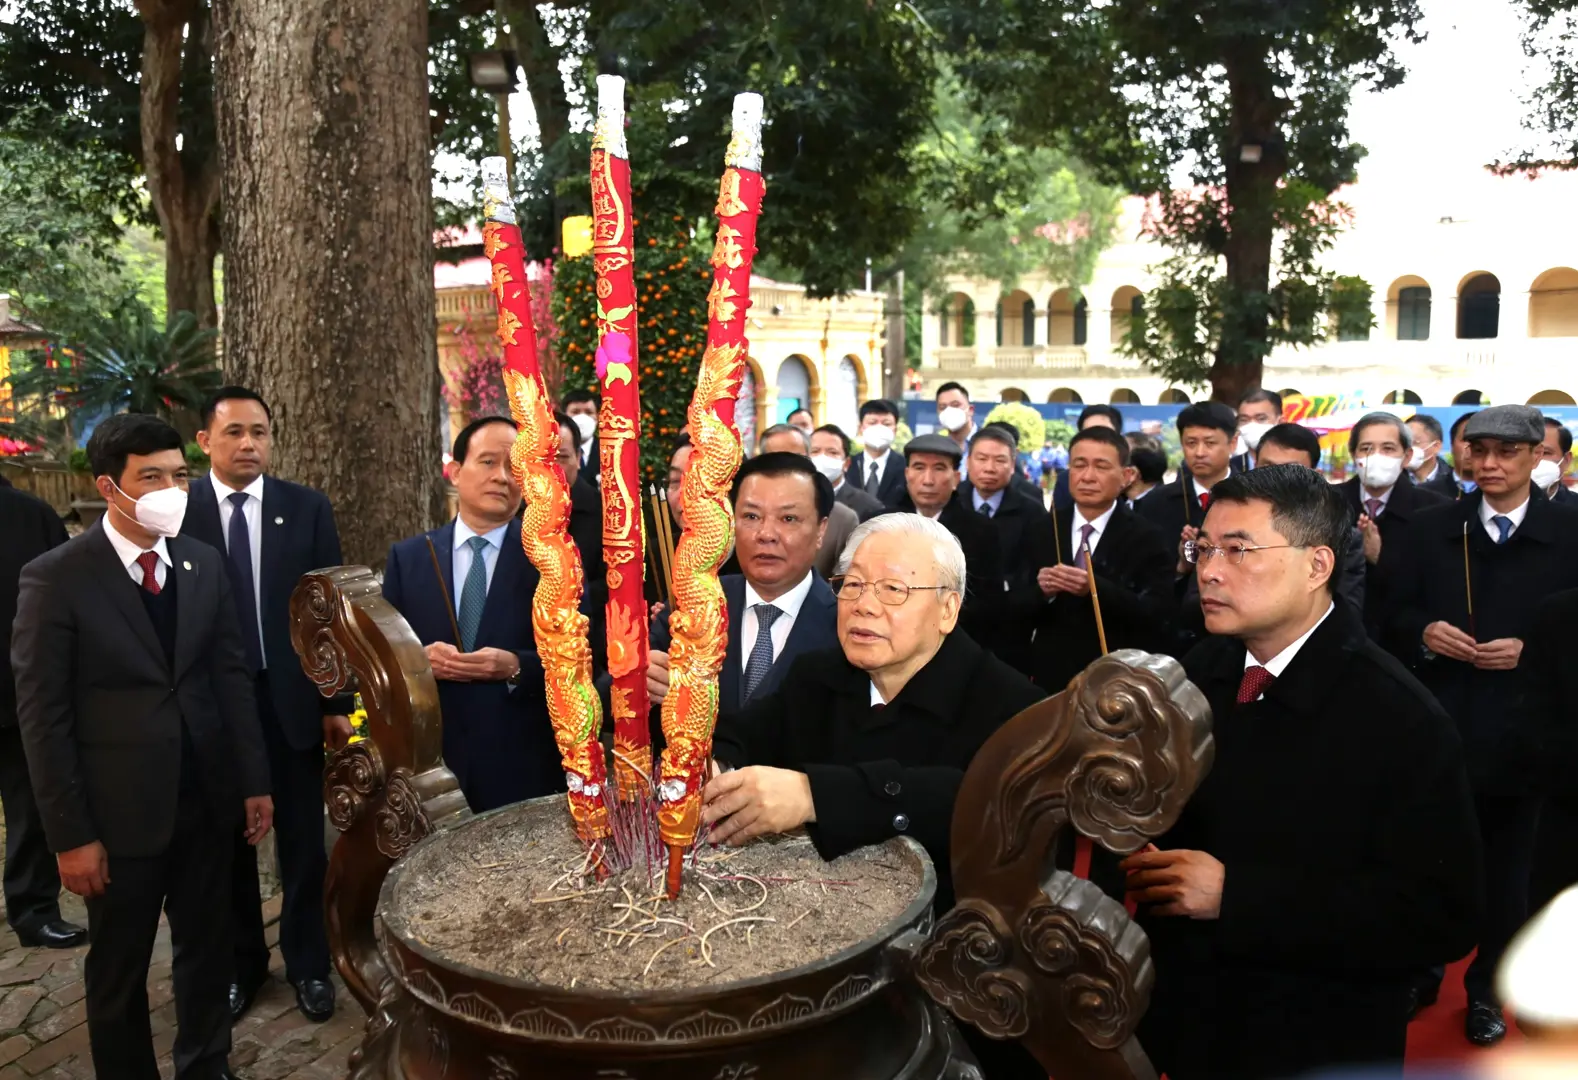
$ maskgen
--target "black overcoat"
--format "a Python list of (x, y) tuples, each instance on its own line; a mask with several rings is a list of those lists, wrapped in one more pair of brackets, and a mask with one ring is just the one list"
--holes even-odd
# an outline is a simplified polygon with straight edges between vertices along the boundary
[[(1386, 630), (1397, 584), (1410, 560), (1408, 533), (1417, 516), (1429, 507), (1442, 505), (1448, 501), (1435, 490), (1400, 479), (1394, 486), (1382, 512), (1376, 520), (1381, 539), (1381, 555), (1376, 564), (1365, 561), (1363, 603), (1364, 625), (1371, 637), (1387, 648), (1395, 644), (1387, 639)], [(1338, 486), (1355, 519), (1366, 512), (1364, 501), (1369, 497), (1356, 476)]]
[(972, 511), (989, 524), (998, 541), (1002, 587), (1000, 618), (991, 637), (981, 641), (1022, 674), (1033, 675), (1031, 641), (1044, 598), (1036, 581), (1039, 570), (1056, 562), (1056, 548), (1050, 516), (1039, 499), (1027, 497), (1013, 486), (1003, 491), (997, 511), (988, 519), (975, 510), (971, 485), (967, 483), (960, 487), (959, 505), (963, 510)]

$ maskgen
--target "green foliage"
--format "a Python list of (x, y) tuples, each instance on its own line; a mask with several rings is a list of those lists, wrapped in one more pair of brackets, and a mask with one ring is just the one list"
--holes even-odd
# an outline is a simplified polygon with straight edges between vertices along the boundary
[(207, 471), (210, 466), (210, 457), (196, 441), (186, 443), (184, 450), (184, 458), (191, 469), (201, 471)]
[[(665, 479), (675, 440), (683, 427), (705, 347), (707, 316), (706, 298), (712, 278), (705, 248), (691, 236), (682, 219), (676, 216), (637, 219), (635, 269), (638, 309), (638, 359), (642, 413), (641, 436), (641, 469), (644, 482)], [(552, 313), (558, 332), (558, 354), (562, 369), (562, 390), (582, 388), (598, 391), (594, 359), (597, 347), (595, 274), (591, 257), (559, 260), (555, 265)], [(645, 201), (638, 192), (635, 201), (639, 208)]]
[(999, 421), (1011, 424), (1019, 433), (1018, 448), (1020, 452), (1027, 453), (1039, 450), (1043, 447), (1047, 434), (1047, 422), (1036, 409), (1022, 402), (1002, 402), (994, 407), (987, 415), (981, 426)]
[(1530, 134), (1530, 143), (1507, 159), (1496, 161), (1490, 168), (1499, 174), (1520, 173), (1536, 174), (1544, 169), (1578, 170), (1578, 0), (1519, 0), (1525, 14), (1522, 46), (1527, 57), (1545, 60), (1546, 79), (1526, 99), (1530, 110), (1523, 124)]
[(124, 411), (154, 414), (169, 420), (180, 409), (196, 410), (222, 380), (215, 353), (216, 331), (200, 329), (192, 313), (181, 312), (162, 329), (147, 306), (134, 299), (125, 301), (113, 316), (88, 329), (58, 366), (38, 365), (11, 373), (9, 381), (20, 411), (46, 412), (48, 403), (64, 408), (68, 414), (95, 417)]
[(1062, 446), (1068, 447), (1077, 431), (1076, 427), (1071, 423), (1065, 420), (1046, 420), (1045, 425), (1045, 432), (1042, 446), (1047, 439)]
[(79, 447), (70, 451), (68, 462), (69, 471), (76, 474), (85, 475), (89, 474), (91, 466), (87, 452), (85, 448)]

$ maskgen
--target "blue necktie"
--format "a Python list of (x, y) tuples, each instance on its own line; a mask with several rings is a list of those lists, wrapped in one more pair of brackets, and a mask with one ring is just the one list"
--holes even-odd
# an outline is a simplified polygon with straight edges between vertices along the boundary
[(1495, 542), (1499, 545), (1505, 544), (1511, 534), (1513, 526), (1510, 518), (1504, 515), (1495, 515), (1490, 519), (1499, 531), (1499, 535)]
[(232, 507), (227, 534), (227, 561), (237, 613), (240, 621), (245, 654), (250, 670), (255, 673), (263, 670), (263, 655), (259, 632), (257, 601), (253, 572), (250, 534), (244, 511), (248, 495), (243, 492), (234, 492), (227, 497)]
[(462, 639), (460, 646), (462, 652), (470, 653), (475, 650), (476, 638), (486, 601), (487, 587), (486, 566), (483, 553), (488, 545), (487, 538), (480, 536), (473, 536), (466, 541), (472, 552), (472, 558), (461, 593), (458, 612), (458, 625)]
[(774, 656), (770, 630), (777, 617), (782, 614), (781, 610), (769, 604), (759, 604), (754, 607), (757, 617), (757, 633), (746, 667), (743, 688), (742, 703), (750, 700), (752, 696), (773, 665)]

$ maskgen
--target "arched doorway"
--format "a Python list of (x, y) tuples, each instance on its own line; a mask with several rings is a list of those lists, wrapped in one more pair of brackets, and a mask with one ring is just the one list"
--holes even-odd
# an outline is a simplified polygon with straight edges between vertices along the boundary
[(1136, 318), (1143, 318), (1143, 294), (1136, 287), (1124, 285), (1113, 292), (1111, 302), (1111, 326), (1110, 343), (1116, 345), (1125, 341)]
[(1578, 270), (1562, 267), (1549, 270), (1539, 275), (1531, 285), (1528, 318), (1528, 333), (1530, 337), (1578, 337)]
[(1457, 338), (1462, 339), (1495, 339), (1498, 335), (1501, 285), (1495, 275), (1483, 272), (1470, 275), (1459, 286), (1457, 314)]
[(1141, 400), (1138, 394), (1134, 390), (1119, 387), (1113, 390), (1109, 399), (1110, 404), (1140, 404)]
[(1024, 290), (1016, 290), (1001, 298), (998, 309), (998, 346), (1023, 347), (1033, 344), (1035, 329), (1035, 303)]
[(735, 414), (737, 428), (744, 446), (754, 448), (756, 441), (756, 434), (763, 420), (763, 408), (765, 403), (758, 389), (762, 385), (760, 368), (754, 358), (747, 358), (737, 395)]
[(1015, 387), (1008, 387), (1000, 391), (1000, 402), (1010, 402), (1027, 403), (1029, 400), (1028, 396), (1022, 389)]
[(1465, 405), (1484, 406), (1489, 404), (1484, 394), (1476, 389), (1470, 389), (1456, 394), (1451, 403), (1455, 405)]
[(1414, 406), (1422, 405), (1422, 398), (1416, 393), (1410, 390), (1405, 389), (1390, 392), (1382, 398), (1382, 404), (1400, 404)]
[(1422, 277), (1407, 275), (1397, 279), (1388, 286), (1386, 324), (1387, 336), (1394, 340), (1407, 341), (1423, 341), (1429, 338), (1431, 307), (1431, 288)]
[(944, 299), (938, 313), (940, 331), (939, 346), (947, 348), (958, 347), (969, 347), (975, 345), (974, 334), (975, 312), (973, 301), (963, 292), (953, 292)]
[(1072, 388), (1060, 387), (1053, 390), (1048, 397), (1048, 403), (1077, 404), (1083, 404), (1083, 400), (1080, 394)]
[(1158, 400), (1159, 405), (1169, 405), (1173, 404), (1186, 405), (1190, 403), (1189, 395), (1183, 390), (1176, 388), (1170, 388), (1164, 390)]
[(812, 375), (809, 362), (802, 356), (792, 355), (781, 361), (776, 380), (776, 401), (772, 423), (784, 423), (792, 412), (803, 408), (814, 411), (812, 399)]
[(1065, 288), (1054, 291), (1048, 303), (1048, 344), (1055, 346), (1084, 346), (1087, 341), (1088, 315), (1088, 303), (1084, 297), (1074, 300), (1073, 291)]
[(831, 377), (826, 398), (826, 415), (821, 421), (836, 424), (847, 433), (854, 433), (858, 427), (857, 419), (859, 403), (865, 396), (864, 380), (858, 359), (853, 356), (846, 355), (838, 361)]
[(1571, 406), (1578, 405), (1573, 396), (1565, 391), (1557, 390), (1543, 390), (1530, 397), (1527, 404), (1533, 406)]

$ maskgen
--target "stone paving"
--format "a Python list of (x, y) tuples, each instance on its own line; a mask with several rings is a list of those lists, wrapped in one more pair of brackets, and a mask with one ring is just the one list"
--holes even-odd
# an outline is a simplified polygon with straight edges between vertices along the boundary
[[(0, 1080), (88, 1080), (95, 1076), (88, 1047), (82, 967), (87, 947), (65, 950), (23, 948), (12, 931), (0, 923)], [(247, 1015), (234, 1028), (230, 1063), (237, 1076), (249, 1080), (327, 1080), (345, 1076), (348, 1056), (360, 1040), (365, 1017), (335, 976), (338, 994), (336, 1015), (325, 1024), (312, 1024), (296, 1009), (293, 990), (285, 981), (277, 945), (279, 896), (264, 902), (268, 941), (272, 949), (270, 977)], [(152, 957), (148, 986), (154, 1047), (164, 1079), (174, 1077), (171, 1057), (176, 1021), (170, 972), (171, 951), (168, 926), (162, 922)], [(63, 893), (62, 907), (65, 918), (86, 926), (85, 908), (77, 897)]]

